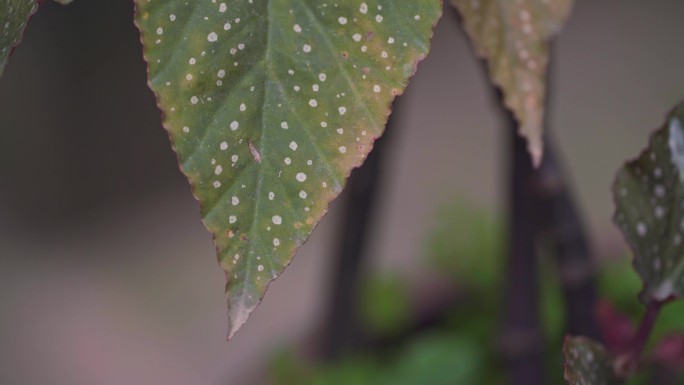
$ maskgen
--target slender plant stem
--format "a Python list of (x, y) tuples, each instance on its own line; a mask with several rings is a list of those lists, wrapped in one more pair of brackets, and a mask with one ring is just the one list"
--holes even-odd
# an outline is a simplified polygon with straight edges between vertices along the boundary
[(647, 343), (662, 307), (667, 301), (659, 301), (651, 300), (648, 304), (641, 322), (638, 328), (635, 332), (628, 346), (622, 354), (618, 355), (614, 362), (614, 370), (619, 377), (626, 379), (631, 377), (635, 372), (638, 366), (640, 358)]
[(640, 357), (649, 338), (659, 314), (663, 304), (663, 302), (657, 301), (651, 301), (647, 306), (647, 308), (641, 323), (634, 336), (630, 344), (629, 352), (636, 360)]
[(374, 214), (381, 183), (383, 164), (387, 151), (391, 134), (396, 127), (398, 104), (398, 97), (393, 106), (394, 111), (389, 120), (384, 135), (376, 141), (374, 147), (361, 168), (353, 171), (347, 183), (344, 213), (340, 225), (340, 233), (333, 265), (331, 295), (323, 326), (322, 345), (322, 357), (326, 360), (333, 360), (338, 358), (348, 349), (352, 347), (359, 334), (358, 318), (357, 314), (359, 291), (362, 280), (362, 269), (366, 254), (369, 230)]
[(511, 167), (509, 174), (509, 194), (508, 255), (503, 297), (504, 304), (502, 340), (502, 351), (509, 374), (510, 383), (514, 385), (544, 385), (543, 348), (538, 305), (539, 301), (537, 256), (535, 248), (535, 230), (531, 214), (533, 207), (529, 192), (530, 181), (534, 174), (532, 163), (526, 147), (526, 141), (517, 134), (517, 123), (509, 112), (501, 107), (503, 114), (508, 117)]
[[(553, 138), (550, 134), (549, 120), (554, 93), (548, 90), (545, 99), (545, 149), (543, 161), (536, 173), (533, 191), (536, 206), (535, 215), (537, 219), (536, 227), (537, 239), (547, 242), (542, 243), (554, 257), (561, 281), (563, 297), (565, 301), (566, 333), (573, 335), (583, 335), (601, 341), (602, 337), (595, 315), (597, 303), (596, 272), (593, 256), (585, 232), (581, 215), (574, 202), (568, 177), (559, 158)], [(553, 44), (549, 44), (549, 55), (551, 59), (547, 67), (546, 84), (550, 84), (554, 68), (553, 51)]]
[(598, 340), (602, 339), (595, 315), (597, 299), (596, 274), (592, 255), (579, 212), (574, 204), (567, 180), (559, 161), (551, 138), (547, 135), (544, 160), (535, 174), (533, 192), (536, 205), (535, 213), (537, 237), (554, 257), (560, 275), (566, 311), (566, 333), (574, 335), (583, 335)]

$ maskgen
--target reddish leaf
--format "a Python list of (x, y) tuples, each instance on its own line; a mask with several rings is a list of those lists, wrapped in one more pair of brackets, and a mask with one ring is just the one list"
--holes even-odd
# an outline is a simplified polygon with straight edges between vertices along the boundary
[(656, 347), (653, 354), (654, 359), (671, 370), (680, 372), (684, 371), (684, 334), (677, 334), (675, 335), (669, 335), (663, 338), (663, 339)]
[(618, 354), (625, 351), (628, 347), (635, 330), (635, 326), (631, 319), (617, 310), (612, 302), (605, 300), (601, 300), (597, 305), (596, 314), (598, 321), (607, 349), (613, 354)]

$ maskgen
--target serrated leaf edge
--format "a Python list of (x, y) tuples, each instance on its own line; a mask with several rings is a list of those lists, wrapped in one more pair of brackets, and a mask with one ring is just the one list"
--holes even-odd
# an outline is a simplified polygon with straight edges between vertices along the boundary
[[(143, 38), (144, 32), (138, 21), (139, 13), (139, 0), (134, 0), (134, 23), (140, 34), (139, 41), (142, 48), (143, 58), (146, 64), (147, 85), (154, 95), (157, 107), (160, 112), (162, 126), (167, 132), (171, 147), (178, 160), (178, 152), (171, 138), (170, 128), (166, 125), (166, 117), (159, 99), (154, 91), (150, 78), (150, 69)], [(232, 305), (229, 298), (226, 298), (227, 302), (228, 324), (227, 340), (231, 340), (241, 328), (252, 313), (262, 301), (272, 282), (281, 275), (277, 274), (266, 283), (264, 294), (260, 295), (254, 306), (244, 308), (238, 312), (238, 317), (234, 319), (231, 315)], [(392, 112), (393, 101), (399, 96), (403, 94), (410, 83), (410, 79), (416, 74), (418, 65), (428, 56), (434, 36), (434, 29), (443, 14), (443, 0), (435, 0), (439, 5), (440, 11), (432, 26), (431, 33), (428, 37), (428, 53), (424, 55), (419, 55), (413, 64), (413, 71), (407, 78), (405, 89), (397, 90), (386, 109), (387, 113), (384, 117), (385, 127)], [(217, 259), (220, 265), (219, 255), (220, 251), (214, 234), (209, 231), (207, 225), (201, 215), (203, 204), (196, 192), (196, 187), (190, 182), (189, 175), (184, 172), (179, 161), (178, 164), (179, 171), (183, 174), (190, 185), (192, 194), (199, 204), (201, 222), (212, 236), (212, 241), (216, 250)], [(334, 193), (333, 197), (327, 202), (327, 208), (315, 220), (311, 231), (293, 253), (289, 260), (283, 267), (283, 273), (291, 263), (300, 247), (305, 243), (323, 218), (328, 213), (330, 203), (340, 195), (340, 191)], [(381, 135), (373, 138), (369, 145), (369, 151), (362, 157), (358, 157), (356, 163), (353, 163), (344, 179), (346, 181), (354, 170), (363, 164), (374, 147), (374, 143)], [(228, 274), (224, 269), (223, 271), (228, 282)]]

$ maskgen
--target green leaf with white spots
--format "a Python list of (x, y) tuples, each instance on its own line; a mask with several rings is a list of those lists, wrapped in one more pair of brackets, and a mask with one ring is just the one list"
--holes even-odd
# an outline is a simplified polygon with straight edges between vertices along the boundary
[(1, 76), (12, 52), (13, 48), (17, 46), (20, 42), (29, 19), (37, 8), (37, 4), (35, 0), (0, 0), (0, 74)]
[(564, 379), (571, 385), (618, 385), (623, 382), (615, 375), (611, 356), (601, 344), (588, 338), (582, 337), (567, 337), (564, 344), (563, 349), (565, 360), (565, 364)]
[(262, 298), (269, 283), (279, 275), (325, 213), (331, 200), (339, 194), (351, 170), (362, 164), (377, 137), (382, 134), (394, 97), (403, 91), (418, 62), (427, 54), (432, 30), (441, 12), (440, 0), (218, 0), (137, 0), (137, 24), (141, 32), (145, 57), (149, 66), (149, 84), (155, 92), (183, 172), (187, 175), (202, 206), (203, 222), (213, 235), (221, 268), (226, 272), (229, 315), (229, 338), (238, 330)]
[(684, 102), (670, 113), (665, 124), (651, 135), (649, 146), (637, 158), (627, 163), (619, 172), (613, 188), (613, 194), (616, 205), (614, 220), (624, 235), (634, 254), (634, 265), (644, 284), (642, 298), (646, 303), (652, 300), (663, 301), (671, 297), (682, 297), (684, 293), (684, 215)]
[(543, 152), (543, 138), (544, 102), (546, 91), (546, 74), (548, 59), (548, 40), (560, 30), (571, 9), (574, 0), (449, 0), (462, 16), (464, 27), (471, 39), (475, 50), (479, 56), (487, 60), (490, 77), (495, 85), (502, 89), (505, 104), (513, 113), (520, 124), (520, 134), (528, 140), (528, 149), (536, 165), (540, 164)]

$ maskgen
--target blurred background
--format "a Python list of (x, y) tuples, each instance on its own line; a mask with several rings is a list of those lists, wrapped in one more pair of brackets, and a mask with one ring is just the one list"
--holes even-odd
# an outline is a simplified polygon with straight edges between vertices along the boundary
[[(132, 23), (133, 1), (79, 0), (67, 7), (44, 2), (0, 81), (0, 379), (2, 385), (217, 384), (328, 384), (351, 375), (340, 384), (364, 384), (379, 371), (409, 383), (414, 371), (447, 367), (454, 378), (419, 383), (497, 383), (483, 375), (491, 361), (481, 343), (496, 328), (497, 286), (505, 204), (508, 134), (495, 111), (490, 86), (452, 12), (448, 10), (436, 28), (431, 55), (424, 61), (400, 103), (386, 155), (381, 192), (370, 231), (360, 315), (366, 328), (388, 338), (397, 352), (386, 359), (360, 353), (337, 366), (319, 367), (307, 361), (307, 346), (315, 345), (329, 304), (333, 257), (343, 206), (337, 202), (237, 336), (227, 344), (224, 282), (208, 232), (200, 224), (199, 207), (177, 165), (149, 88), (138, 35)], [(602, 293), (634, 304), (639, 285), (625, 263), (626, 247), (611, 222), (612, 206), (609, 186), (618, 167), (645, 146), (649, 132), (661, 124), (667, 111), (684, 96), (684, 52), (679, 48), (684, 31), (684, 1), (578, 0), (568, 23), (554, 45), (549, 132), (573, 182), (572, 188), (584, 217), (595, 254), (604, 261), (616, 260), (615, 278), (603, 278)], [(440, 324), (445, 327), (417, 338), (395, 338), (412, 315), (412, 304), (454, 285), (482, 295), (475, 303), (467, 299)], [(560, 335), (559, 302), (550, 297), (544, 314), (554, 339)], [(449, 354), (464, 358), (456, 370)], [(464, 259), (444, 258), (463, 253)], [(558, 380), (562, 373), (549, 369)]]

